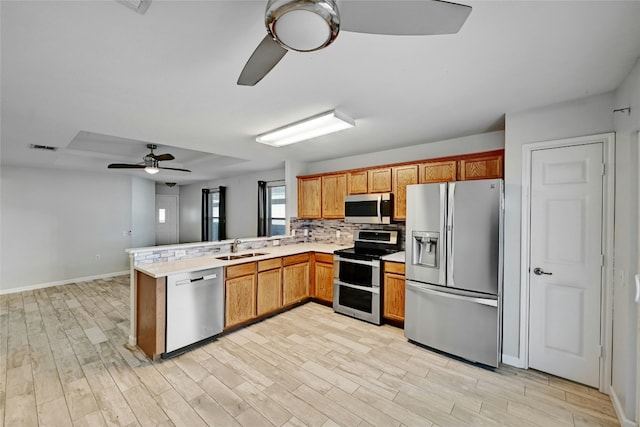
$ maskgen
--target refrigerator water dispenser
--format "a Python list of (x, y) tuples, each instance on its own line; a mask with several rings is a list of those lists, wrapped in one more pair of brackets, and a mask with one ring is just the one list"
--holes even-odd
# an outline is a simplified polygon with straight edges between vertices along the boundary
[(413, 254), (412, 264), (432, 268), (439, 268), (439, 250), (440, 232), (414, 231), (412, 233), (412, 256)]

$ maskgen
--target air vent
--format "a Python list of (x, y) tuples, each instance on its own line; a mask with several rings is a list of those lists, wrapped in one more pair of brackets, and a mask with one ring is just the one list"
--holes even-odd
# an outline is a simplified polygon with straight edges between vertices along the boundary
[(30, 144), (30, 148), (32, 149), (39, 150), (51, 151), (55, 151), (59, 148), (57, 147), (44, 145), (34, 144)]

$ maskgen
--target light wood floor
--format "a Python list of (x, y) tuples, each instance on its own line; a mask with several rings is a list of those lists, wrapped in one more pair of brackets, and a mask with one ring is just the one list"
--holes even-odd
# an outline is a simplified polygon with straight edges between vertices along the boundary
[(596, 390), (542, 373), (503, 367), (493, 373), (434, 353), (407, 342), (401, 330), (390, 326), (379, 327), (333, 313), (331, 309), (312, 302), (222, 337), (191, 352), (166, 361), (151, 363), (138, 351), (132, 352), (124, 346), (128, 337), (129, 295), (128, 275), (112, 279), (92, 281), (15, 294), (0, 296), (0, 426), (100, 426), (104, 425), (143, 426), (281, 426), (434, 426), (508, 425), (517, 426), (618, 425), (609, 398)]

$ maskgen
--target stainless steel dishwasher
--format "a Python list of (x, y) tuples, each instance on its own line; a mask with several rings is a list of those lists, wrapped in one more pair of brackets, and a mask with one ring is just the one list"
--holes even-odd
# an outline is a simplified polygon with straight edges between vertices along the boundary
[(216, 268), (167, 276), (166, 339), (165, 357), (170, 357), (170, 353), (221, 333), (224, 327), (224, 297), (222, 268)]

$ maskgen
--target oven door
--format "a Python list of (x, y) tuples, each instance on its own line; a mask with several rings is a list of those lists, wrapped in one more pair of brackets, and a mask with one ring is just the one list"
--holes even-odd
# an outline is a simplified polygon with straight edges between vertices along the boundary
[(376, 259), (372, 260), (367, 260), (351, 259), (334, 253), (334, 281), (339, 281), (348, 284), (366, 287), (380, 287), (380, 260)]
[(334, 281), (334, 296), (333, 307), (335, 312), (347, 315), (362, 320), (379, 325), (381, 321), (380, 310), (381, 295), (379, 287), (365, 287), (347, 284), (339, 281)]

